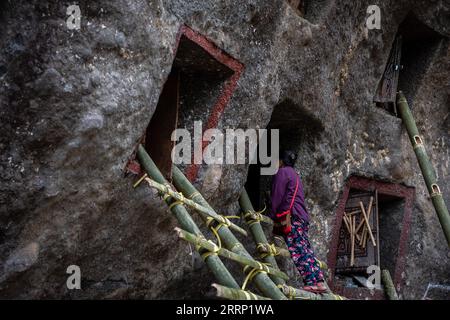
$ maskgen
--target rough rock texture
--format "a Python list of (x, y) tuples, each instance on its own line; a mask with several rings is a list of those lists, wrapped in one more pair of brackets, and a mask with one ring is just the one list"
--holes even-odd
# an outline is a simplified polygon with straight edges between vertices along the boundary
[[(214, 280), (186, 243), (179, 241), (173, 232), (176, 222), (155, 194), (145, 188), (132, 189), (133, 178), (124, 176), (123, 169), (150, 120), (165, 81), (171, 69), (178, 30), (184, 24), (201, 33), (244, 65), (245, 69), (218, 125), (219, 129), (267, 127), (273, 112), (286, 105), (285, 117), (300, 117), (295, 148), (300, 153), (297, 167), (302, 173), (312, 219), (311, 238), (319, 258), (326, 258), (337, 203), (346, 178), (353, 173), (375, 176), (417, 187), (401, 297), (421, 299), (429, 283), (448, 284), (450, 280), (450, 254), (401, 120), (374, 106), (372, 99), (385, 66), (398, 25), (410, 11), (420, 20), (442, 36), (411, 96), (413, 111), (436, 169), (446, 202), (450, 205), (449, 164), (450, 141), (449, 8), (447, 1), (390, 0), (381, 2), (382, 30), (365, 29), (366, 9), (372, 1), (320, 1), (308, 7), (304, 19), (283, 0), (153, 0), (79, 1), (82, 15), (81, 30), (69, 30), (66, 25), (68, 1), (4, 1), (0, 6), (0, 120), (0, 298), (202, 298)], [(219, 212), (237, 213), (237, 199), (246, 180), (248, 165), (226, 165), (202, 169), (196, 184)], [(66, 268), (73, 264), (80, 266), (82, 274), (82, 290), (68, 290)], [(289, 273), (296, 277), (290, 261), (284, 261), (290, 268)], [(250, 249), (253, 245), (252, 240), (243, 240)], [(238, 280), (240, 268), (234, 268)]]

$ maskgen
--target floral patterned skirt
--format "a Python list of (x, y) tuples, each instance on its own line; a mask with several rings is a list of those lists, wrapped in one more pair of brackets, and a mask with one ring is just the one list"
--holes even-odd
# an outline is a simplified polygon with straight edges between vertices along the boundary
[(317, 260), (315, 256), (308, 238), (309, 223), (302, 219), (292, 216), (292, 230), (285, 238), (289, 250), (292, 258), (303, 279), (305, 285), (310, 286), (316, 285), (319, 282), (323, 281), (324, 277)]

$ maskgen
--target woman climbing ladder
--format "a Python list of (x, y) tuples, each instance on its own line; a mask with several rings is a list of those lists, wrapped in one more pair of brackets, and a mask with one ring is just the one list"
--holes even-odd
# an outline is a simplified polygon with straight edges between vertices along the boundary
[(296, 155), (291, 151), (285, 151), (281, 153), (278, 171), (273, 178), (272, 182), (271, 203), (272, 210), (270, 215), (274, 222), (274, 233), (283, 236), (286, 242), (292, 258), (303, 279), (305, 285), (303, 289), (315, 293), (322, 293), (327, 291), (324, 281), (324, 277), (313, 251), (308, 238), (309, 220), (309, 215), (305, 205), (303, 187), (299, 176), (293, 168), (296, 159)]

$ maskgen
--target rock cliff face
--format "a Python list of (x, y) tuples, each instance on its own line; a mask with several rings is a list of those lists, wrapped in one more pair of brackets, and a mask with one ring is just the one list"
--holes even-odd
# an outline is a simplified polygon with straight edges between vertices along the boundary
[[(218, 129), (282, 127), (281, 143), (293, 148), (300, 154), (296, 167), (301, 172), (312, 219), (310, 233), (317, 255), (325, 260), (329, 250), (336, 209), (347, 178), (353, 174), (377, 178), (416, 187), (401, 293), (402, 298), (422, 298), (429, 283), (446, 284), (450, 281), (450, 254), (407, 135), (400, 119), (375, 106), (372, 99), (385, 68), (398, 27), (408, 15), (433, 31), (437, 39), (429, 42), (418, 36), (408, 51), (411, 60), (408, 78), (401, 81), (437, 173), (446, 203), (450, 204), (449, 170), (450, 132), (450, 61), (449, 57), (450, 9), (447, 1), (381, 1), (381, 30), (366, 30), (367, 7), (374, 1), (304, 1), (304, 13), (282, 0), (154, 0), (78, 1), (81, 11), (81, 30), (71, 30), (66, 26), (68, 1), (6, 1), (0, 5), (0, 120), (0, 298), (202, 298), (214, 279), (185, 243), (176, 238), (173, 229), (177, 224), (159, 198), (146, 188), (132, 189), (133, 177), (125, 174), (124, 169), (155, 111), (162, 90), (174, 63), (180, 28), (185, 25), (210, 41), (245, 67), (217, 123)], [(247, 179), (248, 164), (200, 167), (195, 184), (218, 212), (237, 213), (239, 195)], [(218, 69), (214, 80), (186, 81), (182, 100), (188, 105), (208, 104), (215, 99), (230, 71)], [(80, 265), (83, 290), (67, 290), (68, 265)], [(192, 108), (192, 112), (182, 111), (183, 121), (188, 128), (193, 120), (204, 120), (210, 111)], [(190, 66), (188, 56), (182, 67), (201, 67), (206, 60), (197, 57)], [(285, 263), (297, 286), (298, 279), (288, 259)], [(254, 243), (248, 239), (243, 241), (249, 249)]]

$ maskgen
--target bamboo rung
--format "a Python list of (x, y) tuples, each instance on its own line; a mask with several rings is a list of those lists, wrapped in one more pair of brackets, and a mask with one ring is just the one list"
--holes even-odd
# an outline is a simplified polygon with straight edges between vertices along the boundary
[(181, 193), (173, 191), (169, 186), (161, 184), (149, 178), (145, 178), (145, 180), (149, 186), (158, 190), (163, 193), (168, 195), (179, 202), (188, 206), (192, 208), (209, 216), (218, 222), (226, 224), (229, 228), (238, 232), (246, 236), (247, 236), (247, 232), (245, 230), (231, 222), (224, 217), (217, 214), (213, 211), (205, 207), (200, 205), (193, 201), (187, 198)]
[[(269, 244), (263, 229), (260, 222), (263, 216), (259, 213), (255, 212), (252, 204), (247, 192), (244, 187), (240, 196), (239, 201), (240, 206), (244, 213), (244, 217), (247, 224), (249, 228), (251, 234), (257, 246), (257, 248), (263, 246), (270, 252), (269, 254), (265, 253), (261, 254), (262, 260), (272, 266), (276, 269), (278, 269), (278, 265), (276, 260), (274, 256), (273, 247)], [(280, 285), (285, 284), (284, 279), (272, 276), (270, 277), (276, 285)], [(286, 250), (288, 257), (291, 254)], [(266, 218), (271, 220), (270, 218), (266, 217)]]
[(399, 300), (396, 290), (391, 277), (389, 271), (385, 269), (383, 269), (381, 273), (381, 279), (383, 283), (384, 287), (384, 289), (389, 300)]
[[(214, 275), (219, 283), (228, 287), (239, 288), (239, 286), (229, 271), (222, 262), (218, 256), (210, 256), (204, 261)], [(137, 154), (138, 158), (141, 164), (148, 175), (159, 183), (164, 184), (168, 183), (157, 167), (156, 165), (147, 153), (142, 145), (139, 144)], [(200, 230), (183, 205), (179, 205), (171, 208), (170, 210), (181, 226), (185, 229), (197, 235), (202, 235)], [(168, 203), (169, 198), (164, 201)]]
[(273, 225), (273, 220), (259, 212), (257, 212), (253, 210), (249, 211), (243, 212), (243, 215), (247, 217), (245, 218), (248, 220), (253, 220), (263, 222), (269, 225)]
[(294, 288), (290, 286), (286, 285), (281, 285), (283, 286), (279, 286), (283, 293), (291, 300), (347, 300), (346, 298), (332, 293), (331, 292), (319, 294), (314, 293), (301, 289)]
[[(182, 172), (182, 171), (175, 166), (172, 167), (173, 182), (176, 188), (184, 193), (197, 203), (214, 211), (214, 210), (186, 177)], [(272, 277), (264, 273), (257, 273), (254, 277), (253, 281), (262, 294), (272, 299), (287, 300), (286, 296), (282, 293), (272, 279), (279, 279), (280, 281), (284, 281), (282, 278)], [(217, 233), (220, 237), (222, 243), (228, 250), (253, 260), (253, 258), (238, 240), (233, 233), (226, 225), (217, 230)], [(201, 218), (206, 222), (208, 215), (200, 214)], [(226, 285), (229, 287), (235, 287), (233, 286)]]
[(215, 244), (203, 238), (176, 227), (175, 230), (180, 238), (189, 242), (195, 245), (200, 246), (205, 249), (209, 251), (210, 253), (214, 253), (229, 259), (237, 262), (243, 265), (252, 267), (260, 270), (265, 273), (274, 275), (288, 281), (289, 277), (283, 272), (275, 269), (253, 259), (248, 258), (230, 251), (224, 248), (220, 248)]
[(272, 300), (269, 298), (260, 296), (248, 291), (226, 287), (218, 284), (212, 284), (212, 285), (216, 290), (216, 296), (218, 297), (227, 299), (232, 300)]
[(289, 251), (283, 248), (278, 247), (274, 245), (270, 245), (269, 243), (260, 243), (257, 245), (257, 249), (259, 253), (264, 254), (280, 255), (284, 257), (289, 257), (291, 256)]

